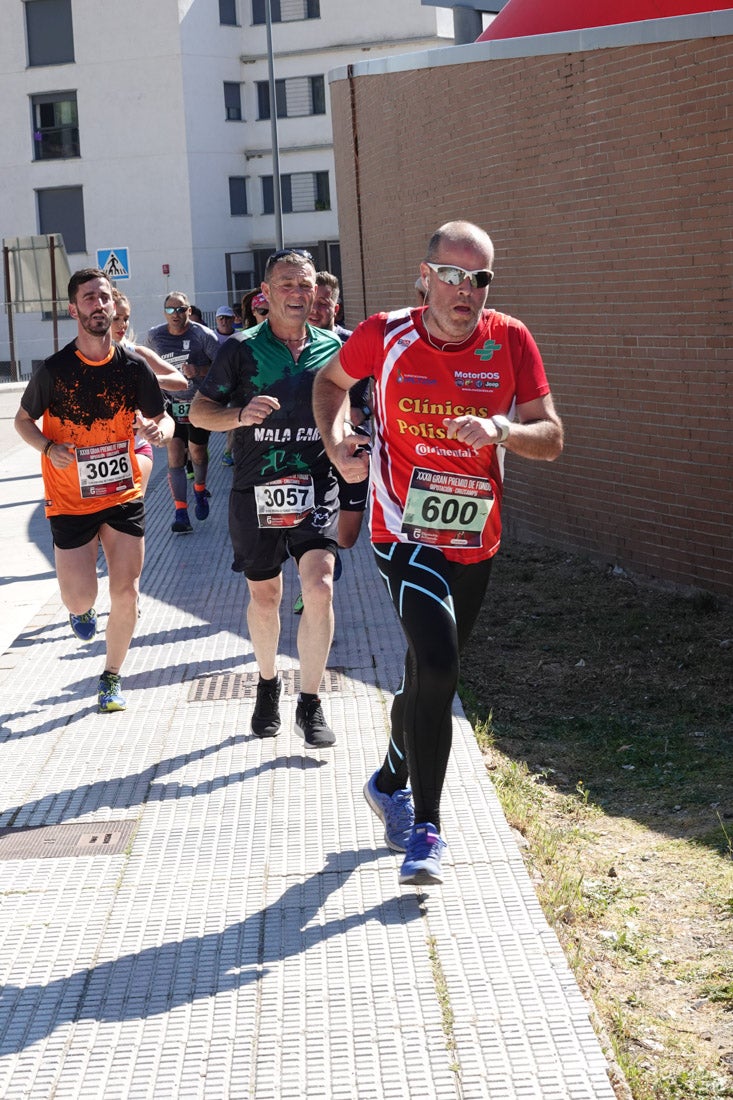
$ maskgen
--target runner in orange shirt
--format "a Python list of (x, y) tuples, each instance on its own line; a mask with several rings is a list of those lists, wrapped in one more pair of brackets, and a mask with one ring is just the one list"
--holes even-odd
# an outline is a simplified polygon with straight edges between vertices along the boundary
[(126, 702), (121, 692), (120, 673), (137, 621), (138, 586), (144, 558), (144, 511), (141, 473), (134, 448), (135, 430), (154, 446), (163, 446), (173, 435), (174, 423), (165, 412), (165, 402), (153, 371), (141, 357), (114, 344), (109, 330), (115, 310), (111, 284), (101, 270), (90, 268), (74, 272), (68, 286), (69, 312), (79, 327), (76, 339), (44, 362), (28, 383), (15, 418), (15, 427), (26, 443), (41, 453), (46, 512), (53, 535), (56, 571), (63, 602), (69, 611), (72, 630), (83, 641), (96, 635), (97, 555), (100, 542), (107, 559), (111, 607), (106, 630), (106, 664), (98, 684), (99, 711), (110, 712), (126, 709)]

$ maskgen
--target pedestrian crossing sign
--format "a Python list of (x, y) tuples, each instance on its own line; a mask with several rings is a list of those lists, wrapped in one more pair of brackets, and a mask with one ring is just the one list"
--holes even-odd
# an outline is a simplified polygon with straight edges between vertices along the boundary
[(129, 278), (129, 251), (127, 247), (97, 249), (97, 265), (111, 280), (121, 280)]

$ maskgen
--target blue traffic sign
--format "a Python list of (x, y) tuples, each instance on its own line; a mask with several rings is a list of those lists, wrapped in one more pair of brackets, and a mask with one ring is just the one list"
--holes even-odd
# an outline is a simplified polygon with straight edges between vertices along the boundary
[(130, 278), (129, 257), (129, 251), (127, 247), (97, 249), (97, 265), (110, 279), (121, 280)]

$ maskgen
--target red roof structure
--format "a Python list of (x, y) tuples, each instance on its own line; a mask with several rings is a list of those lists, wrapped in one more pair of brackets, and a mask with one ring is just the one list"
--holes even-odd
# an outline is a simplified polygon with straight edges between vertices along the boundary
[(510, 0), (476, 41), (487, 41), (625, 23), (705, 12), (731, 9), (731, 5), (708, 0), (590, 0), (514, 0)]

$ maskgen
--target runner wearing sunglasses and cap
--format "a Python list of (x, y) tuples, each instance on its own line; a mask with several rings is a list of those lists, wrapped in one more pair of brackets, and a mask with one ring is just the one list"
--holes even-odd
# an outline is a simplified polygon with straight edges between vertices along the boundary
[(392, 702), (390, 743), (384, 762), (364, 786), (365, 799), (384, 824), (387, 846), (405, 853), (399, 880), (404, 883), (429, 884), (442, 882), (441, 858), (446, 844), (440, 834), (440, 802), (451, 745), (453, 701), (458, 681), (460, 651), (474, 625), (487, 587), (492, 559), (500, 544), (504, 450), (524, 458), (551, 461), (563, 451), (563, 428), (555, 411), (539, 350), (527, 328), (518, 320), (486, 308), (494, 257), (492, 240), (482, 229), (466, 221), (443, 224), (432, 237), (419, 272), (426, 291), (425, 306), (374, 315), (360, 324), (338, 354), (319, 372), (313, 392), (316, 420), (329, 456), (347, 482), (357, 483), (365, 477), (371, 460), (358, 452), (359, 439), (344, 430), (344, 396), (358, 378), (374, 375), (371, 535), (376, 562), (400, 619), (408, 645), (403, 681)]
[(168, 444), (168, 480), (176, 514), (170, 530), (175, 534), (188, 534), (193, 530), (188, 511), (188, 492), (186, 462), (187, 450), (193, 463), (195, 510), (196, 520), (201, 521), (208, 519), (210, 491), (205, 487), (208, 471), (208, 449), (209, 433), (196, 428), (190, 423), (188, 415), (190, 404), (199, 385), (215, 356), (219, 346), (216, 334), (208, 327), (191, 320), (191, 305), (185, 292), (173, 291), (164, 298), (165, 323), (151, 328), (147, 335), (147, 344), (165, 360), (180, 371), (189, 382), (188, 390), (169, 395), (170, 411), (176, 425), (174, 437)]

